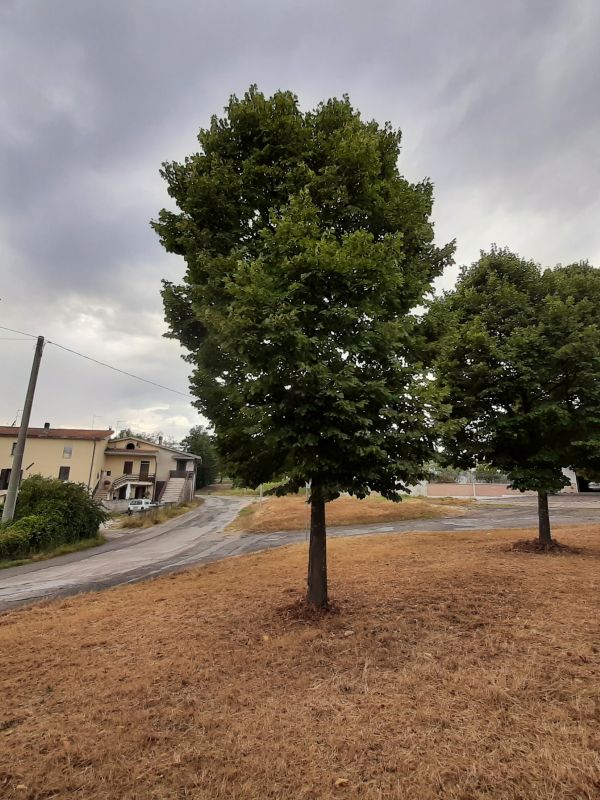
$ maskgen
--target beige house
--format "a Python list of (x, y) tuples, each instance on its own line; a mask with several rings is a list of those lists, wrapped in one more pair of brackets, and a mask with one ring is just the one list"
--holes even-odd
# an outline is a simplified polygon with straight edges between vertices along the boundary
[(133, 437), (109, 440), (104, 451), (104, 461), (95, 491), (95, 496), (102, 500), (118, 500), (147, 497), (155, 501), (168, 502), (184, 502), (193, 498), (196, 475), (196, 464), (201, 461), (200, 457), (160, 444), (156, 444)]
[[(52, 429), (47, 422), (43, 428), (29, 428), (24, 454), (22, 469), (22, 478), (37, 474), (85, 484), (89, 488), (93, 490), (104, 461), (104, 450), (113, 431), (107, 430)], [(0, 494), (6, 491), (12, 467), (12, 457), (16, 444), (19, 428), (15, 427), (0, 426)]]
[[(107, 501), (144, 497), (163, 502), (183, 502), (193, 497), (196, 474), (196, 465), (201, 459), (197, 456), (161, 444), (154, 444), (138, 438), (110, 439), (115, 433), (111, 430), (53, 429), (47, 422), (43, 428), (29, 428), (24, 454), (22, 474), (23, 478), (36, 474), (85, 484), (98, 500)], [(0, 497), (6, 493), (19, 429), (15, 427), (0, 426)]]

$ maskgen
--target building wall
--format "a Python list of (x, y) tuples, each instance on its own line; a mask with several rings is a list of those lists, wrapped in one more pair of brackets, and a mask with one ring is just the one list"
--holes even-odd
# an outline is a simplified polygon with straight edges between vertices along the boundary
[[(171, 471), (176, 470), (178, 457), (177, 454), (158, 446), (157, 467), (157, 480), (164, 481), (168, 480)], [(194, 470), (194, 460), (189, 460), (186, 464), (186, 470)], [(179, 457), (183, 460), (183, 456)]]
[(102, 470), (106, 471), (111, 471), (111, 477), (114, 479), (125, 474), (124, 469), (125, 462), (129, 461), (133, 462), (132, 474), (139, 474), (141, 461), (150, 461), (149, 474), (155, 475), (156, 455), (152, 453), (145, 453), (142, 449), (133, 451), (124, 451), (123, 455), (119, 454), (104, 454)]
[[(536, 492), (530, 491), (522, 492), (509, 488), (504, 484), (464, 483), (466, 484), (450, 483), (428, 483), (426, 486), (426, 496), (433, 497), (477, 497), (482, 498), (536, 495)], [(577, 493), (577, 487), (572, 485), (563, 489), (560, 493)]]
[[(23, 479), (35, 474), (40, 474), (46, 477), (58, 478), (60, 466), (70, 467), (68, 479), (73, 482), (83, 483), (87, 486), (89, 481), (91, 490), (95, 486), (102, 462), (106, 444), (105, 440), (93, 442), (88, 440), (72, 439), (54, 439), (32, 438), (26, 440), (23, 462)], [(12, 445), (18, 441), (16, 437), (0, 436), (0, 469), (12, 469)], [(72, 454), (70, 458), (64, 457), (63, 452), (65, 447), (72, 447)]]
[[(178, 460), (186, 460), (186, 457), (158, 444), (137, 439), (131, 438), (121, 440), (114, 445), (113, 449), (123, 450), (124, 456), (112, 454), (106, 456), (106, 469), (113, 469), (109, 464), (109, 460), (113, 465), (120, 475), (125, 461), (134, 459), (134, 472), (136, 471), (135, 464), (139, 464), (139, 456), (144, 456), (147, 449), (152, 452), (147, 456), (152, 460), (156, 457), (156, 481), (166, 481), (170, 476), (170, 472), (176, 470)], [(188, 456), (186, 463), (186, 470), (194, 472), (195, 461)], [(136, 444), (135, 450), (125, 450), (128, 443)], [(113, 477), (117, 473), (113, 472)]]
[(92, 478), (90, 482), (90, 490), (93, 492), (100, 478), (104, 463), (104, 451), (107, 444), (107, 440), (96, 441), (95, 452), (93, 447), (93, 443), (91, 443), (93, 452), (93, 467)]

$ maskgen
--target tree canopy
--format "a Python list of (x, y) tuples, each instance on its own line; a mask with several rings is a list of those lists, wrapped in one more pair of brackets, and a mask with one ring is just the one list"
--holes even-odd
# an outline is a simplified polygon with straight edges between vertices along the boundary
[(130, 427), (119, 430), (115, 435), (115, 439), (130, 438), (137, 438), (155, 444), (161, 444), (168, 447), (178, 448), (178, 443), (175, 437), (164, 434), (160, 431), (152, 433), (138, 432), (134, 432)]
[[(415, 358), (413, 313), (452, 256), (453, 244), (440, 249), (433, 242), (431, 182), (411, 184), (398, 173), (400, 133), (387, 124), (364, 122), (347, 97), (322, 102), (314, 111), (303, 112), (291, 92), (277, 92), (269, 99), (253, 87), (241, 100), (232, 96), (223, 118), (213, 117), (210, 127), (199, 132), (200, 151), (181, 163), (164, 164), (162, 174), (179, 211), (162, 210), (154, 226), (167, 250), (184, 256), (188, 267), (182, 284), (165, 282), (163, 296), (171, 332), (188, 350), (193, 367), (192, 386), (199, 408), (212, 421), (231, 476), (253, 487), (283, 473), (288, 478), (281, 491), (296, 491), (310, 481), (312, 510), (309, 599), (323, 606), (326, 602), (324, 503), (347, 491), (361, 498), (374, 489), (393, 499), (410, 483), (420, 478), (431, 454), (432, 432), (426, 397), (426, 384)], [(311, 594), (311, 565), (319, 563), (319, 579), (314, 571)]]
[(219, 467), (218, 455), (216, 449), (213, 438), (209, 432), (200, 424), (191, 428), (187, 436), (182, 439), (180, 447), (185, 451), (201, 457), (201, 463), (197, 465), (196, 478), (196, 488), (201, 488), (214, 482), (216, 478)]
[(542, 271), (535, 263), (521, 259), (507, 250), (493, 248), (469, 268), (464, 268), (455, 290), (433, 305), (427, 322), (435, 334), (435, 371), (446, 402), (443, 431), (444, 453), (449, 462), (465, 469), (484, 462), (506, 473), (513, 489), (538, 491), (540, 499), (540, 537), (547, 542), (551, 539), (547, 508), (547, 495), (570, 483), (563, 473), (565, 467), (596, 467), (600, 454), (600, 273), (586, 263)]

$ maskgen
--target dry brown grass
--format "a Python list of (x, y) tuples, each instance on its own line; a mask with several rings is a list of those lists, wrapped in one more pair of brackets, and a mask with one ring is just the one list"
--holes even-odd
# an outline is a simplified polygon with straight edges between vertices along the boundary
[[(394, 503), (374, 494), (362, 500), (349, 496), (343, 496), (326, 505), (327, 526), (338, 526), (436, 518), (462, 515), (464, 506), (469, 505), (472, 501), (457, 501), (447, 498), (408, 498), (399, 503)], [(308, 523), (308, 507), (304, 494), (279, 497), (267, 497), (260, 503), (256, 502), (242, 509), (237, 519), (229, 525), (229, 529), (254, 533), (267, 533), (286, 530), (303, 530)]]
[(359, 798), (363, 800), (596, 800), (600, 795), (599, 529), (583, 528), (556, 531), (561, 541), (582, 548), (582, 555), (510, 553), (509, 543), (532, 534), (521, 530), (476, 534), (413, 534), (330, 541), (330, 578), (339, 613), (309, 616), (298, 612), (306, 564), (306, 547), (296, 546), (221, 563), (145, 583), (14, 612), (0, 619), (0, 673), (2, 680), (0, 727), (0, 794), (2, 798), (105, 800), (227, 799), (246, 800)]
[(156, 507), (144, 512), (136, 512), (129, 515), (123, 515), (118, 521), (117, 528), (126, 529), (132, 529), (149, 528), (181, 515), (201, 505), (205, 501), (201, 498), (195, 498), (192, 501), (176, 505), (160, 507)]

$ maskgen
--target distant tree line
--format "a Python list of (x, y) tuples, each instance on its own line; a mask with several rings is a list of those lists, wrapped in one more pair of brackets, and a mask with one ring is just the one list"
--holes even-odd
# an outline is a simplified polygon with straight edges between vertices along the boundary
[(126, 438), (137, 438), (155, 444), (161, 444), (167, 447), (178, 448), (178, 441), (175, 437), (166, 435), (161, 431), (152, 433), (140, 432), (135, 432), (129, 427), (123, 428), (116, 433), (115, 438), (119, 439)]
[(181, 448), (187, 452), (200, 456), (203, 461), (197, 466), (196, 481), (196, 488), (202, 488), (215, 482), (219, 474), (219, 459), (213, 435), (211, 435), (203, 426), (199, 425), (192, 428), (189, 433), (181, 442)]

